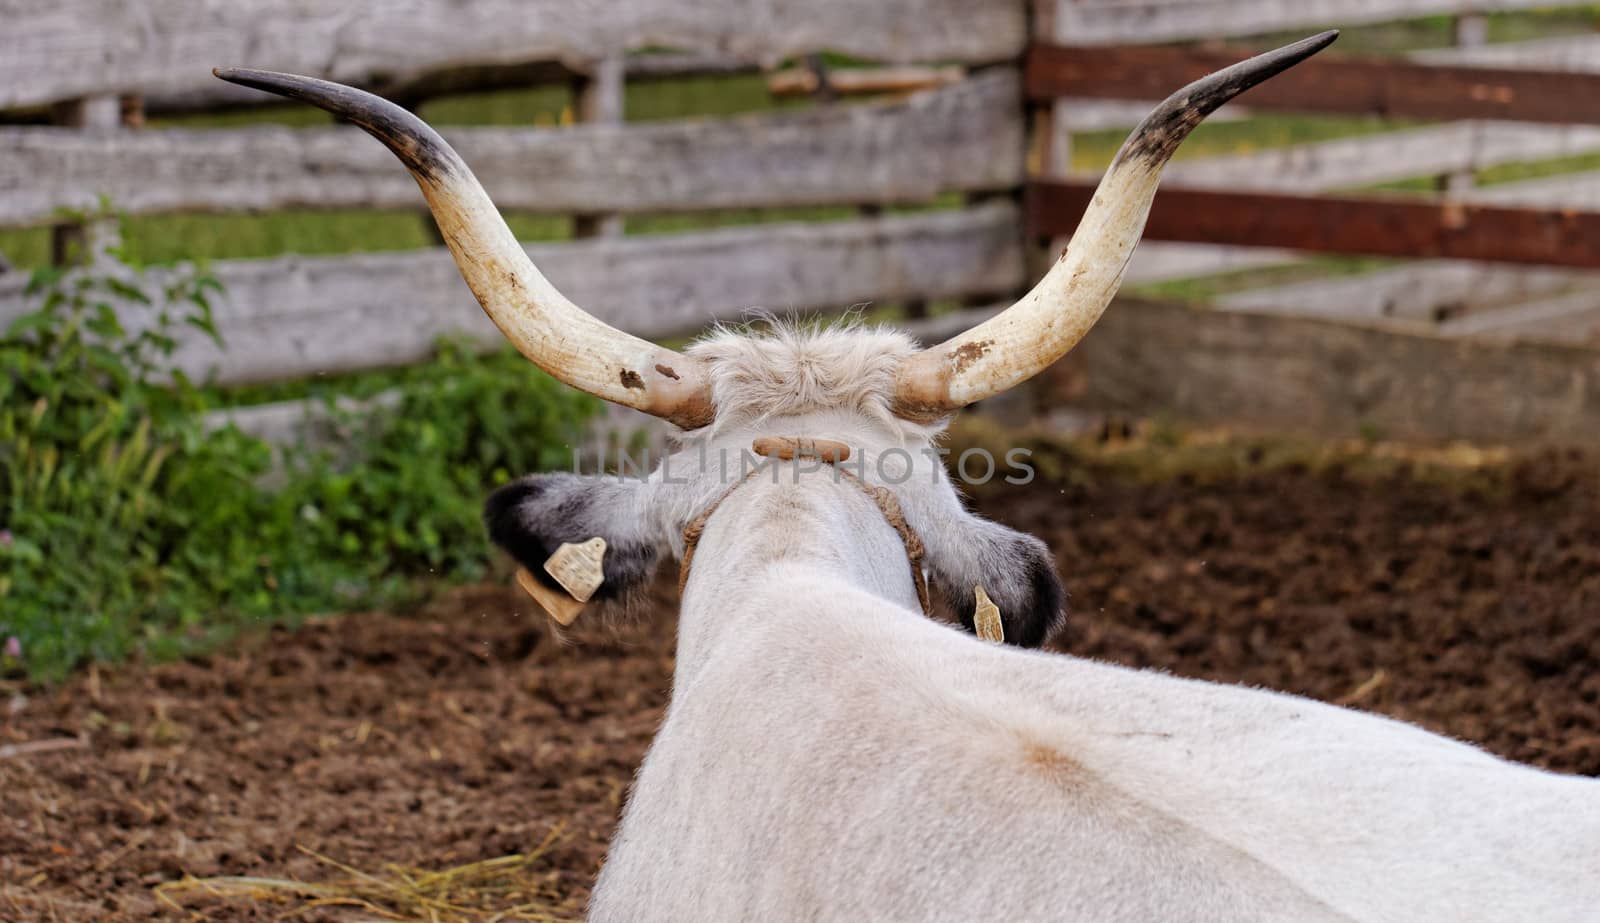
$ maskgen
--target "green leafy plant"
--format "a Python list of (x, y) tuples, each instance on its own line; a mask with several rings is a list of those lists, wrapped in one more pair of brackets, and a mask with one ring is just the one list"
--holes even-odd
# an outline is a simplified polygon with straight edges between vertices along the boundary
[(194, 648), (247, 624), (416, 596), (431, 582), (481, 576), (490, 553), (478, 518), (483, 497), (491, 487), (523, 472), (561, 465), (595, 403), (562, 388), (509, 350), (482, 357), (463, 343), (445, 343), (435, 361), (389, 376), (391, 399), (335, 418), (351, 437), (345, 452), (299, 446), (274, 448), (233, 428), (206, 421), (217, 392), (191, 383), (173, 361), (186, 327), (219, 341), (210, 304), (221, 288), (213, 277), (192, 268), (144, 270), (113, 246), (88, 267), (37, 272), (27, 290), (36, 307), (15, 320), (0, 339), (0, 642), (7, 646), (0, 670), (26, 669), (37, 677), (51, 678), (88, 659), (118, 659), (140, 649), (165, 656)]

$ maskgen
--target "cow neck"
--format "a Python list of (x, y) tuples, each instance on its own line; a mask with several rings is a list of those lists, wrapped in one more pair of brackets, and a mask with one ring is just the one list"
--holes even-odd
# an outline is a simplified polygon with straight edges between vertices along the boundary
[[(874, 503), (887, 522), (901, 538), (910, 569), (919, 604), (924, 614), (931, 617), (932, 613), (924, 565), (925, 548), (920, 538), (906, 520), (903, 509), (892, 492), (885, 487), (870, 484), (837, 463), (849, 459), (850, 451), (841, 444), (818, 440), (801, 440), (769, 437), (755, 441), (755, 452), (766, 457), (786, 461), (801, 457), (813, 457), (832, 467), (837, 476), (854, 485)], [(684, 550), (681, 560), (678, 587), (681, 595), (687, 584), (698, 543), (711, 518), (728, 497), (766, 469), (764, 465), (752, 470), (728, 487), (687, 524), (683, 532)]]

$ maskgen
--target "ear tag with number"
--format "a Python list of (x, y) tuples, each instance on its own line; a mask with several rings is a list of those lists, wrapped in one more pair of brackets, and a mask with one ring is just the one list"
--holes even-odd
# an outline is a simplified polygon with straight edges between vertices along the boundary
[(975, 587), (975, 600), (974, 625), (977, 636), (984, 640), (1000, 643), (1004, 642), (1004, 631), (998, 607), (991, 601), (983, 587), (980, 585)]
[(515, 575), (518, 585), (555, 621), (563, 627), (570, 626), (585, 607), (585, 603), (577, 601), (564, 592), (547, 587), (541, 581), (525, 568), (518, 568)]
[(545, 571), (564, 589), (565, 593), (549, 588), (525, 568), (519, 568), (516, 573), (517, 582), (555, 621), (564, 627), (572, 624), (603, 581), (602, 565), (606, 544), (603, 538), (597, 537), (580, 544), (563, 544), (544, 564)]
[(580, 544), (563, 544), (545, 561), (544, 570), (575, 599), (586, 603), (603, 582), (602, 560), (608, 545), (602, 537), (596, 537)]

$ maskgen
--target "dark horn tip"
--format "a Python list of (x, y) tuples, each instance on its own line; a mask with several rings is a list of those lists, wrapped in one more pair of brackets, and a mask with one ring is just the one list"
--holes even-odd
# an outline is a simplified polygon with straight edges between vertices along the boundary
[(284, 96), (296, 96), (304, 98), (324, 82), (297, 75), (244, 67), (215, 67), (212, 72), (218, 78), (231, 83)]
[(404, 108), (371, 93), (341, 84), (313, 77), (250, 68), (216, 67), (212, 73), (220, 79), (243, 86), (310, 103), (362, 128), (383, 142), (421, 179), (434, 179), (464, 167), (452, 149), (433, 129)]
[(1133, 133), (1117, 156), (1113, 166), (1132, 160), (1159, 168), (1195, 126), (1208, 115), (1241, 93), (1293, 67), (1332, 44), (1340, 35), (1339, 30), (1329, 30), (1282, 47), (1255, 56), (1201, 78), (1176, 92), (1158, 106)]
[[(1213, 91), (1219, 91), (1228, 98), (1304, 61), (1328, 47), (1340, 36), (1340, 30), (1329, 30), (1271, 51), (1265, 52), (1200, 81), (1194, 86), (1203, 86), (1211, 82)], [(1228, 79), (1229, 71), (1236, 71), (1241, 79)]]
[(249, 85), (253, 77), (269, 73), (250, 68), (236, 67), (215, 67), (211, 70), (214, 76), (228, 82), (243, 85)]
[(1293, 43), (1280, 49), (1276, 52), (1269, 52), (1268, 55), (1280, 55), (1297, 63), (1323, 50), (1335, 42), (1340, 36), (1340, 30), (1335, 29), (1325, 31)]

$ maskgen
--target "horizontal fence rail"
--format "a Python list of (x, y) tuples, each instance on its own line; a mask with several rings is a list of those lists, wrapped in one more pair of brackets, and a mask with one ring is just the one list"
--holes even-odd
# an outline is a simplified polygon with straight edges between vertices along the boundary
[(5, 9), (0, 44), (0, 108), (14, 108), (102, 94), (171, 94), (210, 86), (212, 65), (242, 65), (297, 72), (359, 85), (405, 81), (409, 74), (462, 66), (485, 68), (549, 60), (583, 65), (628, 50), (663, 48), (730, 55), (767, 64), (822, 49), (895, 64), (934, 61), (985, 63), (1014, 59), (1027, 41), (1025, 3), (946, 0), (629, 0), (624, 11), (617, 3), (576, 0), (429, 0), (308, 3), (297, 0), (216, 3), (205, 0), (60, 0), (48, 3), (29, 0)]
[[(641, 336), (658, 337), (695, 332), (714, 320), (737, 320), (753, 307), (781, 313), (813, 309), (836, 312), (856, 304), (911, 299), (967, 298), (1004, 295), (1026, 284), (1019, 211), (1011, 203), (997, 202), (963, 210), (822, 224), (782, 224), (674, 235), (595, 239), (527, 247), (532, 257), (554, 284), (605, 322)], [(216, 373), (220, 382), (246, 382), (415, 362), (432, 355), (439, 336), (459, 332), (493, 344), (503, 340), (476, 305), (447, 251), (439, 250), (343, 257), (229, 261), (211, 267), (226, 289), (216, 308), (216, 321), (227, 348), (223, 353), (199, 333), (185, 334), (174, 361), (192, 377)], [(24, 310), (23, 279), (0, 275), (0, 329)]]
[(1093, 45), (1164, 42), (1199, 39), (1216, 39), (1281, 31), (1334, 26), (1344, 27), (1440, 14), (1469, 14), (1491, 9), (1504, 11), (1550, 7), (1548, 0), (1396, 0), (1069, 0), (1055, 4), (1056, 33), (1072, 45)]
[[(894, 103), (873, 103), (720, 119), (578, 126), (555, 129), (465, 128), (444, 131), (502, 209), (544, 213), (601, 212), (639, 213), (744, 207), (923, 202), (944, 193), (1012, 189), (1024, 179), (1025, 124), (1015, 72), (998, 71)], [(415, 184), (387, 150), (356, 128), (295, 129), (254, 127), (205, 131), (90, 132), (53, 128), (0, 128), (0, 226), (38, 224), (63, 207), (91, 207), (102, 193), (129, 214), (181, 211), (218, 212), (286, 208), (414, 208), (422, 203)]]
[(1548, 297), (1587, 287), (1592, 298), (1600, 282), (1600, 272), (1579, 272), (1557, 268), (1463, 261), (1440, 260), (1408, 264), (1376, 272), (1253, 288), (1224, 295), (1216, 300), (1215, 307), (1225, 310), (1262, 311), (1332, 319), (1393, 319), (1431, 325), (1476, 312), (1483, 308)]
[(1600, 351), (1538, 343), (1471, 342), (1426, 333), (1282, 316), (1214, 311), (1123, 299), (1110, 307), (1089, 337), (1053, 369), (1056, 401), (1070, 395), (1080, 406), (1126, 413), (1162, 408), (1188, 419), (1221, 422), (1247, 420), (1254, 425), (1355, 437), (1376, 431), (1388, 438), (1435, 440), (1595, 442), (1600, 439)]
[[(1067, 405), (1092, 412), (1142, 415), (1158, 410), (1196, 421), (1252, 425), (1321, 435), (1439, 441), (1595, 443), (1600, 440), (1600, 351), (1551, 344), (1464, 341), (1421, 329), (1408, 330), (1269, 313), (1244, 314), (1119, 296), (1098, 321), (1091, 335), (1028, 386), (1043, 412)], [(993, 310), (962, 312), (931, 320), (918, 330), (923, 342), (939, 342), (993, 314)]]
[[(1239, 153), (1176, 161), (1165, 169), (1162, 182), (1179, 186), (1297, 192), (1326, 191), (1419, 178), (1435, 177), (1517, 163), (1600, 153), (1600, 127), (1471, 121), (1457, 122)], [(1473, 196), (1497, 196), (1523, 205), (1536, 195), (1529, 180), (1471, 190)], [(1555, 176), (1549, 182), (1568, 180), (1571, 176)]]
[[(1241, 100), (1251, 108), (1354, 114), (1372, 113), (1397, 118), (1440, 119), (1495, 119), (1531, 122), (1600, 124), (1600, 74), (1414, 63), (1400, 60), (1319, 56), (1304, 62), (1245, 93)], [(1025, 90), (1035, 101), (1080, 95), (1132, 99), (1162, 98), (1164, 94), (1246, 57), (1242, 52), (1201, 48), (1128, 46), (1104, 48), (1078, 48), (1036, 44), (1030, 48), (1025, 67)]]
[[(1600, 268), (1600, 213), (1510, 208), (1445, 201), (1412, 201), (1399, 198), (1364, 198), (1222, 191), (1164, 187), (1156, 198), (1144, 233), (1147, 239), (1272, 247), (1336, 253), (1405, 257), (1463, 259)], [(1087, 182), (1031, 183), (1026, 196), (1027, 231), (1036, 237), (1070, 235), (1093, 195), (1096, 185)]]

